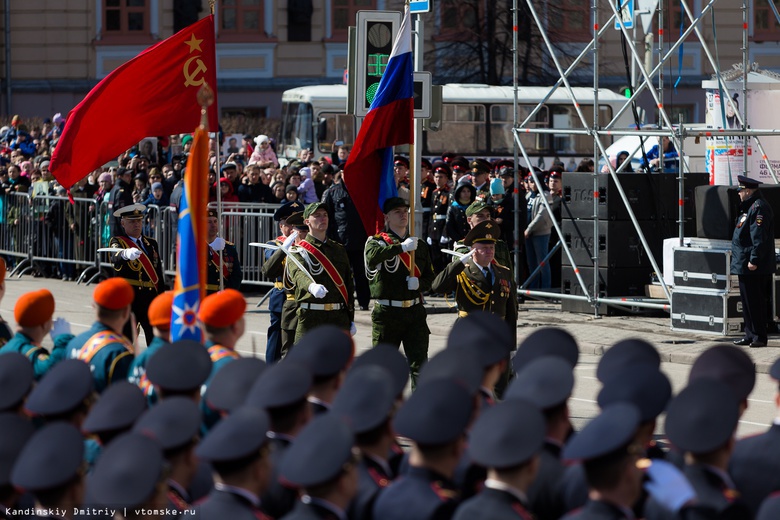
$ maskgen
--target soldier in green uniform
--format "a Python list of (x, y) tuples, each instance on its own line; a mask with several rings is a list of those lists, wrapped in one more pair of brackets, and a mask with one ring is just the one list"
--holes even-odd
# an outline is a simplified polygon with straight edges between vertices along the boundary
[(303, 215), (305, 224), (309, 229), (306, 237), (298, 242), (294, 248), (291, 243), (282, 247), (289, 248), (290, 257), (296, 259), (298, 265), (291, 261), (287, 267), (298, 307), (297, 313), (298, 319), (295, 337), (296, 342), (307, 332), (320, 325), (327, 324), (335, 325), (354, 334), (356, 330), (354, 324), (354, 282), (348, 257), (344, 247), (326, 236), (328, 225), (328, 209), (326, 204), (318, 202), (307, 205)]
[(480, 310), (495, 313), (505, 320), (512, 331), (516, 332), (517, 311), (516, 287), (512, 273), (508, 268), (501, 265), (495, 260), (495, 244), (500, 235), (500, 227), (494, 222), (490, 220), (475, 225), (464, 240), (464, 244), (472, 249), (467, 254), (449, 264), (447, 268), (436, 277), (433, 283), (433, 290), (442, 293), (448, 293), (454, 290), (460, 317), (465, 317), (469, 312)]
[[(234, 244), (218, 236), (219, 229), (218, 212), (213, 209), (207, 209), (207, 220), (207, 294), (212, 294), (220, 290), (220, 271), (224, 282), (224, 288), (240, 289), (242, 281), (242, 270), (238, 253)], [(222, 251), (222, 258), (220, 261), (220, 251)]]
[[(124, 234), (112, 237), (109, 246), (122, 250), (113, 255), (112, 260), (117, 276), (125, 279), (133, 288), (135, 295), (132, 305), (132, 311), (138, 324), (140, 324), (144, 332), (148, 346), (153, 341), (153, 327), (149, 322), (147, 312), (151, 303), (157, 295), (165, 291), (164, 275), (157, 242), (152, 238), (142, 235), (143, 218), (146, 207), (142, 204), (133, 204), (114, 211), (114, 216), (119, 218)], [(132, 339), (134, 334), (129, 321), (124, 331), (126, 337)]]
[[(487, 203), (477, 200), (470, 205), (466, 210), (467, 220), (471, 229), (480, 223), (491, 220), (491, 208)], [(499, 238), (495, 240), (495, 259), (499, 264), (512, 270), (513, 269), (512, 256), (506, 243), (503, 239)], [(465, 239), (455, 243), (454, 250), (459, 253), (464, 254), (468, 253), (470, 248), (464, 243)]]
[[(271, 295), (272, 315), (268, 338), (269, 344), (266, 351), (266, 362), (270, 364), (286, 356), (294, 343), (297, 324), (297, 304), (294, 293), (294, 288), (287, 269), (286, 254), (281, 248), (286, 240), (293, 236), (290, 243), (303, 240), (308, 232), (308, 227), (303, 224), (303, 211), (296, 211), (285, 218), (281, 218), (279, 224), (283, 234), (274, 241), (280, 248), (274, 251), (267, 250), (265, 263), (262, 268), (263, 273), (268, 277), (276, 279), (274, 291), (278, 291), (281, 296), (281, 301), (277, 308), (275, 295)], [(271, 346), (270, 343), (274, 334), (271, 329), (274, 325), (274, 312), (279, 312), (279, 343)], [(286, 208), (293, 206), (303, 208), (302, 204), (294, 202), (281, 207)]]
[[(372, 313), (372, 344), (386, 343), (398, 346), (402, 343), (409, 365), (413, 386), (422, 365), (427, 359), (430, 332), (427, 325), (427, 314), (423, 305), (422, 293), (430, 290), (434, 275), (429, 251), (426, 243), (415, 237), (408, 236), (409, 204), (400, 197), (386, 199), (383, 209), (385, 216), (385, 231), (369, 238), (365, 244), (364, 259), (372, 297), (377, 301)], [(414, 268), (410, 252), (414, 252)]]

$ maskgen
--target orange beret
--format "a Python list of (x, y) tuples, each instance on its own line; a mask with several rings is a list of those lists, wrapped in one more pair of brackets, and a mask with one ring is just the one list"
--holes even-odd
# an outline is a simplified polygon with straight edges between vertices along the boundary
[(155, 298), (151, 303), (148, 310), (148, 316), (150, 324), (155, 327), (166, 330), (170, 329), (172, 310), (174, 295), (174, 291), (166, 291)]
[(17, 301), (15, 305), (14, 312), (15, 320), (19, 326), (26, 327), (32, 327), (42, 325), (52, 318), (55, 308), (55, 302), (52, 293), (46, 289), (39, 290), (23, 294)]
[(202, 301), (199, 309), (198, 318), (206, 325), (217, 328), (221, 328), (228, 327), (236, 323), (244, 314), (246, 307), (246, 302), (242, 294), (238, 291), (234, 289), (225, 289), (225, 290), (208, 296)]
[(0, 258), (0, 285), (4, 282), (6, 274), (6, 264), (5, 260), (1, 257)]
[(132, 287), (124, 278), (118, 277), (114, 277), (106, 280), (98, 284), (95, 289), (93, 295), (94, 302), (102, 307), (111, 310), (120, 310), (130, 305), (134, 299), (134, 291)]

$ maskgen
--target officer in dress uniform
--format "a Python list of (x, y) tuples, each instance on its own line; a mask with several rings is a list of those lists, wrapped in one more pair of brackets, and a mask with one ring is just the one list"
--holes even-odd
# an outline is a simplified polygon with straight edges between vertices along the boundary
[[(165, 511), (167, 486), (165, 480), (167, 474), (162, 450), (158, 442), (138, 433), (132, 432), (124, 434), (113, 441), (106, 449), (87, 480), (90, 496), (95, 502), (95, 506), (104, 508), (117, 509), (120, 513), (127, 510), (127, 518), (162, 519)], [(143, 514), (134, 514), (134, 510), (145, 510)]]
[(395, 476), (389, 462), (389, 455), (395, 442), (395, 438), (391, 423), (396, 401), (396, 391), (392, 375), (387, 369), (376, 365), (366, 364), (349, 372), (342, 389), (333, 404), (332, 414), (345, 419), (351, 425), (355, 435), (355, 446), (359, 449), (361, 456), (358, 466), (358, 490), (348, 510), (350, 518), (369, 519), (374, 501), (379, 492), (390, 484)]
[(535, 478), (539, 464), (539, 453), (542, 448), (545, 429), (544, 419), (541, 412), (531, 404), (518, 400), (510, 400), (499, 404), (482, 413), (470, 432), (470, 454), (475, 461), (488, 469), (488, 476), (483, 489), (478, 495), (461, 504), (454, 516), (454, 520), (530, 520), (534, 518), (527, 495), (528, 489)]
[[(30, 515), (35, 518), (73, 518), (73, 509), (81, 507), (84, 497), (84, 481), (85, 475), (83, 461), (84, 444), (80, 431), (71, 424), (56, 422), (39, 429), (25, 445), (15, 462), (11, 475), (11, 483), (16, 487), (32, 493), (42, 510), (54, 510), (54, 514), (43, 513)], [(60, 516), (61, 511), (66, 514)]]
[[(285, 303), (288, 299), (294, 303), (290, 306), (295, 310), (293, 294), (285, 289), (284, 272), (286, 261), (286, 256), (282, 250), (265, 249), (264, 254), (264, 261), (261, 269), (264, 275), (274, 280), (274, 287), (270, 290), (269, 301), (270, 323), (267, 334), (267, 341), (265, 361), (270, 364), (281, 360), (283, 353), (282, 318)], [(281, 235), (268, 243), (279, 248), (294, 230), (293, 226), (288, 222), (288, 218), (294, 213), (302, 213), (304, 206), (296, 200), (289, 204), (285, 204), (275, 211), (273, 218), (278, 223)], [(287, 340), (291, 342), (294, 337), (294, 332), (293, 337)], [(304, 224), (301, 218), (300, 225)]]
[(159, 443), (170, 471), (167, 480), (167, 508), (181, 512), (191, 509), (192, 501), (188, 490), (197, 473), (197, 465), (192, 463), (195, 459), (194, 452), (197, 445), (201, 419), (199, 407), (191, 400), (183, 397), (172, 397), (151, 408), (140, 417), (133, 427), (133, 431), (147, 436)]
[(744, 176), (738, 176), (739, 185), (740, 209), (741, 213), (737, 220), (732, 240), (731, 274), (738, 275), (740, 293), (742, 304), (745, 336), (741, 339), (733, 342), (738, 346), (763, 347), (767, 345), (767, 330), (765, 289), (768, 277), (776, 271), (776, 261), (774, 249), (774, 218), (772, 209), (768, 202), (762, 198), (759, 190), (760, 182)]
[(157, 399), (152, 386), (145, 374), (146, 368), (149, 358), (163, 346), (170, 343), (170, 328), (174, 291), (167, 291), (155, 297), (150, 306), (148, 312), (149, 321), (153, 328), (154, 338), (147, 348), (136, 356), (130, 368), (128, 380), (132, 383), (138, 385), (148, 400), (150, 405), (155, 404)]
[(273, 464), (269, 450), (269, 440), (266, 434), (270, 424), (266, 411), (249, 406), (240, 408), (218, 423), (210, 433), (196, 449), (196, 456), (211, 463), (220, 478), (209, 495), (197, 508), (197, 515), (205, 519), (265, 520), (269, 518), (261, 510), (262, 504), (260, 499), (269, 483)]
[(347, 508), (353, 499), (358, 488), (358, 467), (359, 455), (354, 447), (354, 434), (351, 428), (343, 418), (332, 414), (325, 414), (315, 419), (301, 431), (300, 435), (294, 440), (283, 461), (280, 469), (282, 478), (299, 488), (301, 495), (292, 512), (282, 518), (288, 520), (345, 520)]
[[(62, 318), (52, 321), (55, 308), (54, 296), (46, 288), (24, 294), (18, 299), (14, 307), (14, 317), (17, 324), (17, 332), (0, 350), (0, 355), (11, 353), (23, 354), (32, 364), (36, 381), (40, 379), (54, 366), (66, 357), (68, 342), (74, 337), (70, 332), (70, 324)], [(47, 333), (51, 335), (54, 345), (50, 353), (41, 344)]]
[(432, 193), (431, 217), (429, 226), (427, 243), (429, 244), (433, 266), (436, 273), (441, 272), (448, 261), (441, 252), (441, 248), (449, 246), (449, 239), (446, 234), (446, 220), (448, 209), (450, 205), (450, 190), (449, 181), (451, 180), (452, 174), (449, 166), (443, 162), (437, 162), (433, 165), (435, 188)]
[[(487, 203), (480, 201), (474, 201), (466, 210), (467, 221), (470, 229), (473, 229), (479, 223), (491, 220), (491, 208)], [(505, 267), (512, 269), (513, 263), (512, 257), (506, 242), (503, 238), (497, 238), (495, 242), (495, 256), (496, 262)], [(464, 254), (469, 252), (469, 248), (462, 239), (454, 244), (454, 251)], [(505, 240), (512, 240), (512, 236), (507, 236)], [(501, 236), (504, 236), (502, 231)]]
[(137, 294), (124, 278), (111, 278), (98, 284), (93, 294), (97, 319), (88, 330), (72, 339), (68, 345), (68, 358), (81, 360), (89, 365), (95, 382), (95, 390), (101, 393), (113, 382), (127, 379), (134, 359), (134, 348), (130, 340), (121, 333), (130, 318), (132, 305)]
[(483, 310), (495, 313), (504, 319), (512, 331), (516, 331), (517, 311), (516, 286), (511, 271), (494, 260), (496, 238), (500, 238), (500, 229), (493, 221), (487, 221), (474, 226), (464, 240), (464, 244), (471, 248), (470, 252), (449, 264), (445, 270), (438, 274), (433, 283), (433, 291), (441, 293), (448, 293), (454, 291), (460, 317), (466, 317), (470, 311)]
[(28, 359), (21, 354), (15, 353), (9, 353), (0, 357), (0, 386), (4, 390), (0, 395), (0, 414), (8, 413), (19, 414), (22, 412), (24, 401), (33, 386), (34, 380), (34, 374), (32, 365)]
[(352, 338), (337, 327), (330, 325), (323, 325), (312, 330), (298, 342), (288, 357), (291, 361), (295, 361), (308, 366), (314, 378), (312, 387), (309, 393), (308, 400), (315, 415), (327, 412), (330, 408), (336, 396), (339, 392), (349, 365), (354, 357), (355, 348)]
[(272, 518), (281, 518), (293, 509), (297, 497), (297, 491), (288, 484), (281, 482), (279, 478), (279, 466), (293, 440), (311, 419), (312, 413), (307, 396), (312, 385), (313, 377), (308, 366), (288, 360), (270, 367), (261, 375), (250, 390), (246, 400), (247, 405), (267, 411), (270, 421), (268, 432), (272, 470), (267, 490), (262, 497), (262, 510)]
[(327, 238), (328, 220), (328, 209), (324, 203), (315, 202), (307, 205), (303, 215), (305, 224), (310, 229), (305, 238), (296, 241), (296, 247), (289, 247), (289, 252), (306, 271), (291, 262), (286, 267), (293, 284), (297, 307), (298, 324), (296, 328), (295, 341), (300, 340), (307, 332), (320, 325), (331, 324), (356, 334), (354, 323), (354, 283), (348, 257), (343, 246), (332, 240)]
[[(157, 242), (152, 238), (142, 235), (143, 217), (146, 207), (142, 204), (133, 204), (124, 207), (114, 212), (115, 217), (120, 218), (120, 224), (125, 234), (112, 237), (109, 246), (123, 250), (114, 254), (112, 258), (116, 276), (123, 278), (131, 285), (135, 294), (132, 311), (138, 324), (142, 327), (146, 338), (147, 345), (151, 343), (153, 336), (153, 329), (148, 320), (147, 311), (151, 303), (157, 295), (165, 291), (164, 275)], [(125, 335), (129, 338), (133, 338), (133, 333), (130, 322), (125, 329)]]
[(422, 374), (420, 385), (396, 415), (394, 426), (398, 434), (411, 440), (413, 444), (407, 473), (382, 491), (374, 503), (373, 516), (375, 520), (407, 520), (450, 519), (459, 503), (458, 491), (452, 480), (464, 450), (464, 434), (473, 414), (475, 396), (453, 379), (440, 379), (424, 382)]
[[(369, 238), (365, 244), (364, 259), (372, 296), (377, 301), (372, 313), (372, 344), (387, 343), (399, 346), (403, 343), (405, 353), (408, 360), (413, 385), (415, 385), (421, 366), (427, 359), (430, 332), (427, 325), (427, 314), (423, 304), (422, 294), (430, 290), (434, 275), (427, 244), (416, 237), (408, 237), (409, 204), (400, 197), (386, 199), (383, 209), (385, 216), (385, 231)], [(414, 269), (411, 265), (414, 257)]]
[(213, 294), (221, 289), (220, 282), (222, 277), (224, 288), (229, 288), (240, 290), (243, 277), (239, 254), (234, 244), (218, 236), (219, 228), (218, 211), (208, 208), (207, 213), (207, 294)]

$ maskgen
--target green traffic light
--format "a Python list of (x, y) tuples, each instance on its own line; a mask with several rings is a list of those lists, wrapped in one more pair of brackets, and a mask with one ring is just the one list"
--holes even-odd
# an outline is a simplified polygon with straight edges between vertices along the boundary
[(632, 96), (632, 89), (629, 87), (624, 87), (623, 92), (625, 98), (630, 99)]
[(368, 86), (366, 90), (366, 98), (369, 105), (373, 102), (374, 97), (375, 97), (378, 90), (379, 85), (379, 81)]

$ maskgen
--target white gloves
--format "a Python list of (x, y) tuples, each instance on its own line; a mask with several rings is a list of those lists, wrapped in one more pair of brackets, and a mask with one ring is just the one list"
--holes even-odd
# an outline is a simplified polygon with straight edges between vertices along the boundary
[(53, 341), (57, 336), (63, 334), (71, 334), (71, 327), (69, 322), (63, 318), (59, 317), (53, 321), (52, 330), (51, 328), (50, 335)]
[(471, 251), (460, 258), (460, 262), (464, 264), (465, 265), (470, 258), (475, 254), (476, 250), (472, 249)]
[(426, 241), (429, 246), (432, 246), (433, 244), (431, 237), (427, 237), (427, 240)]
[(356, 335), (357, 331), (357, 330), (356, 326), (354, 322), (351, 322), (350, 329), (350, 333), (352, 336)]
[(139, 259), (142, 254), (141, 250), (132, 246), (131, 248), (125, 249), (120, 253), (121, 258), (129, 261), (133, 261)]
[(449, 243), (449, 238), (444, 236), (443, 235), (440, 239), (440, 244), (444, 245)]
[(402, 242), (402, 248), (403, 252), (407, 252), (416, 250), (418, 245), (418, 239), (415, 237), (409, 237)]
[(325, 286), (320, 284), (312, 283), (308, 287), (308, 292), (316, 298), (323, 298), (328, 292)]
[(674, 512), (678, 511), (687, 503), (696, 498), (696, 494), (693, 488), (682, 472), (672, 464), (662, 460), (654, 459), (651, 465), (645, 470), (649, 478), (644, 484), (645, 490), (657, 501), (662, 505)]
[(407, 286), (408, 290), (415, 291), (419, 289), (419, 278), (415, 277), (408, 276), (406, 279), (407, 281)]
[(223, 250), (226, 244), (225, 240), (224, 239), (220, 237), (216, 237), (213, 242), (208, 245), (215, 251), (219, 251)]
[(298, 235), (298, 231), (295, 231), (289, 235), (284, 241), (281, 247), (285, 251), (289, 251), (290, 248), (295, 241)]

